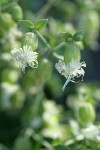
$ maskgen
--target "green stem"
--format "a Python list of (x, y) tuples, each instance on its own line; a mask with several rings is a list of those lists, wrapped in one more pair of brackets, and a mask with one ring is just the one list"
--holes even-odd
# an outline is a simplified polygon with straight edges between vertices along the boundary
[(42, 88), (39, 92), (39, 93), (36, 97), (34, 105), (34, 111), (33, 109), (34, 115), (35, 116), (37, 116), (40, 108), (41, 106), (42, 101), (41, 103), (42, 100), (44, 95), (43, 96)]
[[(42, 43), (44, 43), (44, 44), (47, 48), (44, 53), (42, 53), (42, 56), (44, 53), (47, 53), (47, 57), (51, 57), (51, 56), (54, 56), (55, 58), (63, 60), (63, 56), (58, 55), (55, 51), (56, 51), (62, 48), (63, 47), (65, 46), (65, 42), (63, 42), (58, 45), (54, 48), (51, 47), (50, 44), (47, 42), (47, 40), (38, 32), (39, 31), (33, 30), (34, 33), (35, 33), (39, 39), (42, 41)], [(48, 53), (47, 52), (48, 52)]]
[(63, 144), (66, 145), (66, 146), (74, 144), (76, 141), (81, 141), (85, 138), (84, 137), (83, 135), (78, 135), (78, 136), (72, 139), (68, 140)]
[(64, 57), (60, 55), (55, 52), (54, 51), (52, 55), (56, 58), (63, 61), (64, 59)]
[(35, 30), (33, 31), (44, 44), (48, 49), (52, 49), (48, 42), (47, 41), (38, 31)]
[(54, 56), (56, 58), (62, 60), (64, 60), (64, 57), (56, 53), (56, 51), (64, 47), (65, 46), (65, 42), (63, 42), (61, 43), (54, 48), (53, 49), (53, 50), (48, 53), (48, 57)]
[(1, 10), (2, 6), (0, 4), (0, 13), (1, 15)]
[(65, 46), (65, 42), (63, 42), (61, 43), (54, 48), (54, 51), (56, 51), (60, 49)]
[(59, 2), (56, 0), (48, 0), (46, 4), (36, 13), (38, 14), (35, 14), (36, 18), (42, 18), (46, 15), (44, 14), (48, 14), (47, 13), (50, 9), (53, 5), (54, 6), (56, 2)]

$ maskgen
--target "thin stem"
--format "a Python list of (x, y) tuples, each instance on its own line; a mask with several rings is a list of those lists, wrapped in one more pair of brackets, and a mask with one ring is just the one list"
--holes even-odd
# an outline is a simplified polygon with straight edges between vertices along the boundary
[(63, 61), (64, 59), (64, 57), (60, 55), (55, 52), (53, 52), (52, 55), (56, 58)]
[(60, 49), (65, 46), (65, 42), (63, 42), (61, 43), (54, 48), (54, 51), (56, 51)]
[(48, 0), (46, 4), (36, 13), (38, 14), (35, 14), (36, 18), (41, 18), (45, 16), (46, 13), (47, 15), (47, 13), (54, 4), (55, 6), (55, 3), (59, 1), (55, 0)]
[(77, 137), (66, 141), (64, 144), (66, 146), (74, 144), (76, 141), (81, 141), (85, 138), (84, 137), (83, 135), (78, 135)]
[(0, 6), (0, 15), (1, 13), (1, 4)]
[(43, 36), (37, 31), (32, 29), (32, 30), (37, 36), (44, 44), (47, 48), (43, 54), (42, 52), (42, 56), (44, 53), (47, 53), (47, 57), (51, 57), (51, 55), (58, 59), (62, 59), (63, 61), (63, 56), (58, 55), (55, 51), (59, 50), (60, 49), (65, 46), (65, 42), (63, 42), (58, 45), (54, 48), (51, 47), (51, 46)]
[(50, 45), (47, 41), (38, 31), (34, 30), (33, 32), (37, 35), (39, 39), (43, 42), (48, 49), (52, 49)]
[(60, 55), (55, 52), (65, 46), (65, 42), (63, 42), (61, 43), (54, 48), (52, 48), (53, 50), (48, 53), (49, 58), (52, 54), (55, 58), (59, 59), (64, 60), (63, 56)]

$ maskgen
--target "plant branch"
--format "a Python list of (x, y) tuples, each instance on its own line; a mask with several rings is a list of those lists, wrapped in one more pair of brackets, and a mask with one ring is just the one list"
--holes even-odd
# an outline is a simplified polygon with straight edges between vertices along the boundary
[(38, 31), (35, 30), (33, 31), (44, 44), (48, 49), (52, 49), (50, 45), (47, 41)]

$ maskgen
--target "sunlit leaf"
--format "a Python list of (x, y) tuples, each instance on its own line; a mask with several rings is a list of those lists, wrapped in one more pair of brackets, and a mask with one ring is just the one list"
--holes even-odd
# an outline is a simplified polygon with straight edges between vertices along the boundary
[(40, 30), (45, 27), (48, 21), (48, 19), (41, 19), (43, 20), (39, 20), (34, 23), (34, 26), (36, 30)]

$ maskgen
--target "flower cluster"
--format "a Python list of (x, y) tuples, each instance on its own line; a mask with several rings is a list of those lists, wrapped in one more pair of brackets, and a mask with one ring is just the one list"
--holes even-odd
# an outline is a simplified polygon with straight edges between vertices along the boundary
[(61, 75), (65, 76), (66, 80), (66, 81), (62, 89), (64, 91), (65, 88), (67, 84), (71, 81), (71, 82), (75, 82), (74, 79), (74, 77), (79, 78), (77, 77), (84, 76), (84, 72), (85, 73), (83, 69), (82, 68), (82, 67), (86, 67), (86, 63), (84, 62), (80, 62), (73, 59), (72, 59), (70, 63), (69, 64), (65, 64), (65, 62), (60, 60), (59, 60), (58, 64), (57, 62), (55, 66), (58, 71)]
[[(66, 49), (64, 55), (64, 61), (60, 60), (55, 65), (55, 67), (61, 75), (62, 75), (66, 78), (66, 82), (62, 88), (63, 92), (67, 84), (71, 81), (71, 82), (75, 82), (75, 78), (82, 76), (82, 80), (85, 72), (82, 67), (86, 67), (86, 63), (84, 62), (80, 62), (81, 57), (80, 52), (80, 51), (79, 47), (78, 47), (74, 41), (78, 42), (77, 41), (84, 39), (83, 38), (81, 31), (73, 36), (67, 33), (63, 33), (63, 37), (65, 40), (66, 42), (66, 38), (70, 38), (69, 36), (73, 37), (72, 38), (72, 41), (67, 40), (66, 44), (65, 45)], [(38, 39), (36, 35), (33, 33), (29, 32), (25, 34), (23, 38), (23, 47), (18, 49), (19, 48), (14, 48), (11, 52), (13, 56), (13, 57), (18, 64), (21, 69), (22, 67), (22, 71), (25, 72), (25, 69), (27, 66), (31, 66), (33, 68), (37, 68), (38, 66), (38, 62), (37, 60), (38, 54), (37, 52), (33, 52), (37, 49), (38, 45)], [(80, 35), (82, 36), (82, 39), (79, 39)], [(73, 38), (74, 40), (73, 42)]]
[(38, 60), (37, 62), (38, 53), (37, 52), (33, 52), (31, 46), (25, 45), (23, 47), (18, 49), (16, 48), (14, 48), (11, 52), (13, 56), (13, 57), (18, 64), (21, 69), (22, 67), (22, 71), (25, 72), (25, 67), (30, 66), (33, 68), (37, 68), (38, 66)]

